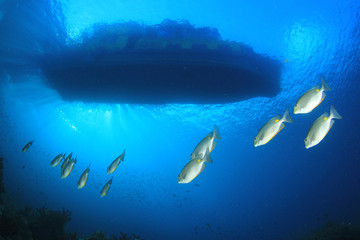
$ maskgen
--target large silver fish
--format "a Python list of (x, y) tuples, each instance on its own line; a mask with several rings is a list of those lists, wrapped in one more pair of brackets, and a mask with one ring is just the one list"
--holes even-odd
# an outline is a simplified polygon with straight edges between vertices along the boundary
[(120, 156), (119, 156), (111, 163), (107, 169), (107, 174), (111, 174), (112, 173), (116, 170), (119, 165), (121, 161), (124, 161), (125, 151), (124, 149), (123, 152)]
[(65, 154), (60, 154), (56, 156), (51, 162), (51, 164), (50, 162), (51, 167), (56, 167), (64, 158)]
[(77, 163), (77, 159), (75, 157), (75, 160), (69, 160), (66, 165), (65, 165), (63, 169), (61, 169), (61, 177), (62, 179), (68, 177), (68, 176), (73, 169), (76, 163)]
[(88, 179), (89, 174), (90, 170), (90, 163), (86, 170), (84, 170), (84, 171), (80, 177), (77, 183), (78, 189), (80, 189), (84, 187)]
[(312, 125), (304, 141), (305, 143), (305, 148), (307, 149), (314, 146), (318, 144), (322, 141), (329, 131), (333, 125), (335, 121), (332, 119), (342, 119), (342, 117), (336, 110), (333, 105), (331, 105), (330, 112), (330, 114), (326, 112), (326, 113), (322, 114)]
[(22, 152), (27, 152), (27, 151), (32, 145), (34, 141), (35, 140), (33, 140), (29, 141), (22, 149)]
[(290, 123), (294, 122), (293, 121), (290, 116), (289, 111), (287, 108), (282, 118), (281, 119), (281, 115), (278, 115), (269, 120), (259, 131), (257, 135), (254, 139), (254, 145), (255, 147), (263, 145), (267, 143), (282, 130), (285, 126), (284, 122)]
[(204, 157), (200, 154), (194, 158), (189, 162), (188, 162), (182, 170), (178, 177), (178, 183), (189, 183), (194, 179), (204, 170), (206, 166), (205, 162), (210, 163), (214, 162), (211, 160), (210, 156), (209, 149), (206, 149), (206, 151)]
[(331, 89), (325, 81), (325, 80), (322, 75), (321, 77), (321, 83), (322, 81), (321, 89), (319, 85), (318, 85), (313, 88), (309, 90), (301, 96), (297, 102), (294, 107), (294, 114), (303, 114), (311, 112), (314, 109), (323, 101), (327, 94), (323, 91), (330, 91)]
[(191, 160), (195, 158), (204, 158), (207, 149), (208, 150), (210, 154), (218, 142), (215, 141), (215, 139), (221, 139), (221, 136), (218, 128), (215, 124), (213, 131), (210, 133), (200, 141), (200, 143), (196, 146), (194, 150), (191, 154)]
[[(63, 170), (67, 164), (71, 159), (72, 155), (72, 151), (65, 159), (63, 162), (61, 166), (61, 170), (63, 171)], [(66, 155), (65, 153), (64, 156)]]
[(101, 191), (100, 193), (100, 197), (102, 197), (106, 196), (110, 188), (110, 186), (112, 183), (112, 177), (104, 186)]

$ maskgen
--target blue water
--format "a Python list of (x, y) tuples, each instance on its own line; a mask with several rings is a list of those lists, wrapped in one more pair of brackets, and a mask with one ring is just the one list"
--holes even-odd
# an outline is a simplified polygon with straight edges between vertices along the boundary
[[(98, 230), (118, 235), (119, 231), (138, 234), (147, 239), (287, 239), (307, 233), (329, 221), (352, 225), (360, 225), (360, 131), (359, 127), (360, 61), (360, 4), (357, 0), (339, 1), (264, 1), (167, 1), (161, 0), (109, 1), (53, 1), (51, 7), (65, 27), (67, 42), (77, 42), (83, 31), (90, 31), (92, 24), (134, 21), (155, 25), (166, 19), (185, 19), (197, 26), (211, 26), (217, 28), (222, 38), (247, 43), (258, 53), (274, 58), (282, 62), (281, 93), (272, 98), (259, 97), (236, 103), (213, 105), (172, 104), (164, 105), (144, 105), (67, 102), (44, 82), (35, 63), (26, 60), (29, 55), (37, 55), (58, 41), (42, 31), (49, 23), (42, 20), (49, 10), (32, 1), (9, 4), (10, 0), (0, 1), (0, 60), (1, 80), (0, 123), (1, 128), (0, 153), (5, 159), (5, 184), (10, 200), (17, 206), (47, 207), (53, 209), (68, 208), (72, 214), (66, 230), (86, 235)], [(298, 98), (306, 91), (319, 83), (321, 73), (332, 89), (314, 111), (305, 115), (291, 115), (295, 123), (289, 124), (266, 145), (254, 148), (253, 140), (258, 130), (271, 118), (289, 108), (291, 112)], [(177, 184), (177, 177), (198, 142), (213, 129), (214, 123), (218, 126), (222, 136), (211, 155), (213, 162), (190, 184)], [(332, 103), (344, 119), (338, 120), (323, 141), (313, 148), (305, 149), (304, 139), (313, 121), (329, 109)], [(74, 153), (79, 161), (67, 179), (60, 179), (60, 168), (50, 168), (50, 161), (60, 152)], [(107, 196), (100, 199), (100, 189), (111, 177), (106, 174), (106, 168), (121, 152), (126, 149), (125, 160), (113, 174), (113, 183)], [(90, 163), (92, 168), (85, 189), (77, 190), (76, 181)], [(34, 143), (27, 153), (21, 153), (22, 147), (33, 138)], [(34, 21), (29, 22), (25, 19), (30, 16)]]

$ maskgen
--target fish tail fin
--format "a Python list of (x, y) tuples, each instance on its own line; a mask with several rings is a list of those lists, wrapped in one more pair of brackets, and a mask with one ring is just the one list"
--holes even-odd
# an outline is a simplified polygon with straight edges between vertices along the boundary
[(323, 76), (321, 76), (322, 87), (320, 88), (324, 91), (330, 91), (331, 89), (326, 82)]
[(221, 139), (221, 136), (218, 128), (217, 125), (214, 125), (213, 135), (215, 139)]
[(293, 123), (293, 121), (291, 117), (290, 116), (289, 109), (287, 108), (282, 118), (282, 121), (285, 122), (289, 123)]
[(342, 119), (342, 117), (337, 111), (333, 105), (331, 105), (330, 110), (330, 118), (341, 119)]
[(213, 160), (211, 159), (209, 150), (207, 149), (203, 159), (203, 161), (209, 163), (213, 163)]
[(124, 149), (122, 155), (122, 157), (121, 161), (125, 161), (124, 160), (126, 149)]

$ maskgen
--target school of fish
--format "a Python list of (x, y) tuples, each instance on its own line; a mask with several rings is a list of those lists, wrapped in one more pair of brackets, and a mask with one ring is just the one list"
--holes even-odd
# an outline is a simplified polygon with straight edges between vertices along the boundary
[[(332, 127), (335, 121), (334, 119), (342, 119), (342, 117), (337, 111), (332, 104), (330, 108), (330, 113), (325, 113), (320, 116), (311, 126), (305, 139), (304, 140), (306, 149), (313, 147), (320, 143), (325, 137), (329, 131)], [(331, 91), (331, 89), (326, 82), (323, 76), (321, 76), (321, 85), (319, 84), (312, 88), (306, 92), (299, 98), (294, 107), (294, 114), (304, 114), (312, 112), (325, 99), (326, 95), (325, 91)], [(266, 144), (272, 139), (285, 127), (284, 122), (290, 123), (294, 122), (293, 121), (290, 116), (289, 110), (287, 108), (282, 118), (278, 115), (269, 120), (259, 131), (257, 135), (254, 139), (254, 145), (255, 147)]]
[[(196, 146), (190, 156), (190, 160), (183, 168), (178, 176), (178, 184), (184, 184), (192, 182), (205, 168), (208, 163), (212, 163), (213, 161), (210, 155), (217, 144), (217, 140), (221, 139), (220, 131), (215, 124), (213, 131), (206, 135)], [(306, 149), (313, 147), (320, 143), (325, 137), (335, 122), (335, 119), (342, 119), (342, 117), (332, 104), (329, 112), (324, 113), (314, 121), (309, 130), (304, 141)], [(307, 91), (299, 98), (294, 107), (293, 114), (304, 114), (312, 112), (318, 106), (322, 103), (326, 96), (325, 91), (331, 91), (323, 76), (321, 76), (321, 85), (319, 84)], [(285, 126), (285, 123), (294, 123), (287, 108), (283, 116), (279, 115), (273, 117), (261, 127), (254, 139), (254, 147), (264, 145), (271, 141)], [(61, 153), (54, 157), (50, 164), (51, 167), (56, 167), (62, 162), (60, 175), (62, 179), (68, 177), (77, 162), (77, 156), (73, 159), (71, 153), (67, 156)], [(106, 174), (113, 174), (121, 162), (123, 162), (125, 157), (125, 149), (121, 154), (113, 160), (107, 168)], [(84, 188), (88, 179), (90, 170), (90, 164), (82, 173), (77, 183), (78, 190)], [(107, 195), (114, 178), (110, 178), (103, 187), (100, 192), (100, 198)], [(35, 140), (31, 140), (23, 147), (22, 152), (27, 152)]]
[[(74, 168), (77, 161), (77, 157), (72, 158), (73, 152), (66, 156), (66, 153), (61, 153), (54, 157), (54, 158), (50, 163), (50, 167), (57, 167), (62, 161), (60, 175), (61, 179), (67, 178)], [(107, 169), (107, 174), (112, 174), (116, 170), (120, 163), (124, 161), (125, 154), (125, 150), (123, 150), (122, 154), (117, 157), (109, 166)], [(89, 175), (91, 163), (89, 165), (83, 172), (77, 182), (78, 189), (84, 188), (87, 182)], [(103, 187), (100, 192), (100, 197), (106, 196), (109, 190), (112, 183), (113, 178), (111, 178)], [(34, 141), (33, 139), (23, 147), (22, 152), (27, 152), (32, 145)]]

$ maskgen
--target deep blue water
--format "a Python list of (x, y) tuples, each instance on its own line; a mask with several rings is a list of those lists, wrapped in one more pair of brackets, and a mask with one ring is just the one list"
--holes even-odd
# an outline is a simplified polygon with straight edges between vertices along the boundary
[[(359, 127), (360, 61), (360, 3), (356, 1), (216, 1), (88, 1), (77, 0), (53, 2), (48, 9), (45, 1), (35, 5), (33, 1), (0, 1), (0, 57), (1, 83), (0, 122), (1, 130), (0, 153), (5, 159), (5, 185), (11, 201), (17, 206), (47, 207), (54, 209), (70, 209), (72, 219), (67, 228), (85, 235), (100, 229), (112, 235), (121, 232), (136, 233), (147, 239), (289, 239), (293, 236), (300, 236), (330, 221), (352, 225), (360, 225), (360, 131)], [(259, 97), (235, 103), (208, 105), (183, 104), (147, 105), (70, 102), (64, 101), (56, 91), (45, 84), (36, 65), (30, 56), (57, 49), (57, 39), (65, 39), (69, 42), (77, 42), (83, 31), (88, 31), (93, 24), (134, 21), (150, 24), (158, 24), (165, 19), (187, 19), (192, 25), (216, 27), (223, 38), (246, 43), (259, 53), (282, 61), (281, 92), (274, 98)], [(177, 177), (198, 142), (213, 129), (214, 123), (218, 126), (222, 136), (211, 155), (214, 162), (189, 184), (177, 184)], [(344, 119), (338, 120), (323, 141), (313, 148), (305, 149), (303, 141), (312, 123), (323, 113), (328, 111), (332, 103)], [(320, 82), (320, 74), (324, 76), (331, 88), (323, 102), (311, 113), (304, 115), (293, 115), (292, 110), (298, 98), (306, 91)], [(284, 112), (288, 107), (295, 122), (288, 125), (266, 145), (255, 148), (252, 142), (258, 131), (271, 117)], [(79, 161), (67, 179), (60, 179), (60, 168), (50, 168), (50, 161), (60, 152), (73, 152)], [(100, 189), (111, 177), (105, 174), (107, 166), (121, 153), (126, 148), (125, 160), (113, 174), (113, 183), (107, 196), (100, 199)], [(52, 11), (66, 30), (63, 35), (50, 34), (43, 29), (52, 29), (51, 21), (43, 21)], [(91, 168), (88, 182), (84, 189), (78, 190), (75, 183), (90, 162)], [(21, 153), (22, 147), (33, 138), (34, 143), (27, 153)]]

